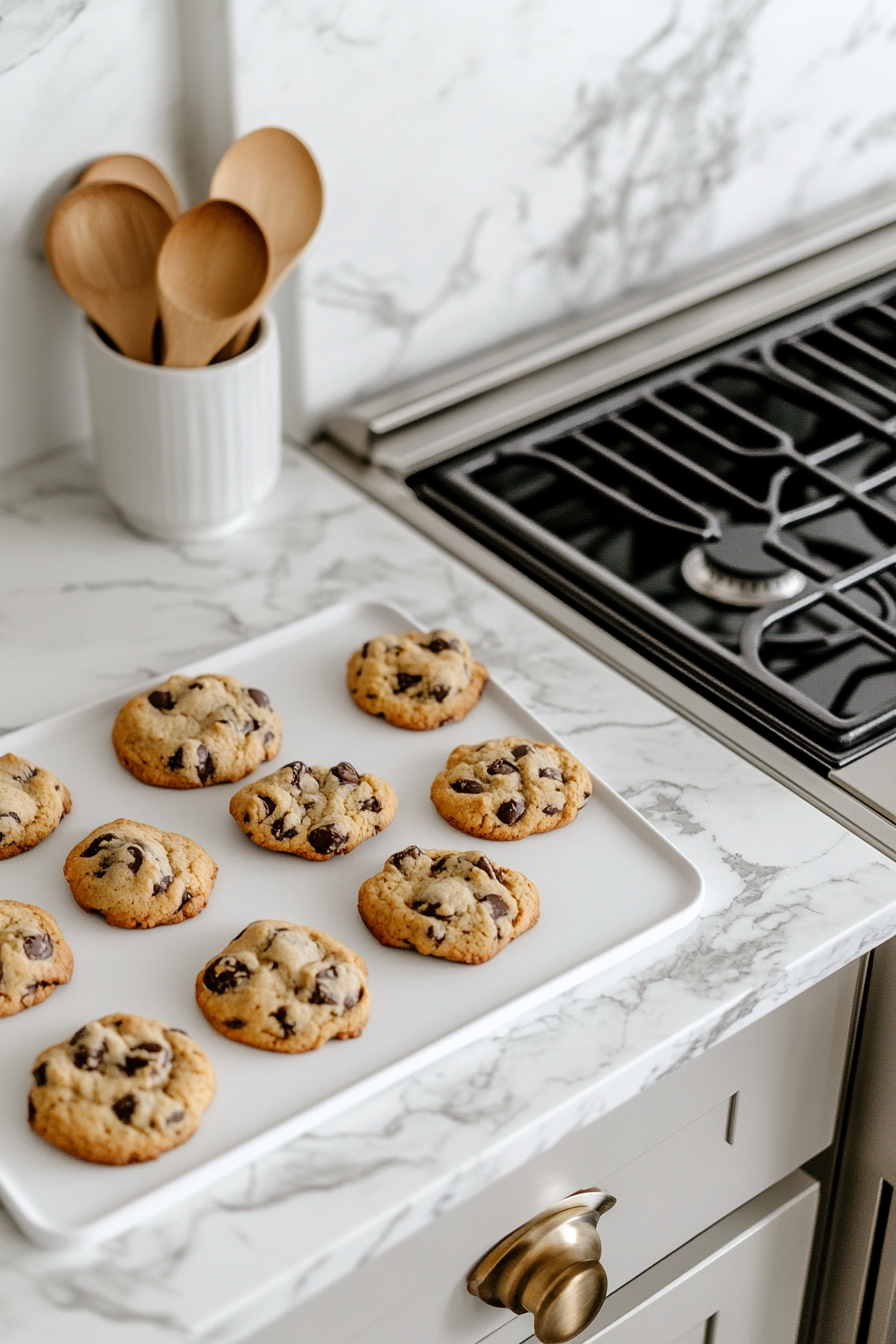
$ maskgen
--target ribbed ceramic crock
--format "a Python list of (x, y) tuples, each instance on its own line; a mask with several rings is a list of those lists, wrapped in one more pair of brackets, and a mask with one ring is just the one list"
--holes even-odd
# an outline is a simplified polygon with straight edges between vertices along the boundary
[(279, 344), (274, 319), (265, 313), (257, 342), (244, 354), (219, 364), (195, 369), (165, 368), (130, 360), (108, 347), (88, 322), (84, 326), (89, 394), (96, 458), (103, 490), (125, 519), (139, 532), (168, 541), (202, 540), (222, 535), (245, 524), (256, 506), (269, 494), (279, 476), (282, 448)]

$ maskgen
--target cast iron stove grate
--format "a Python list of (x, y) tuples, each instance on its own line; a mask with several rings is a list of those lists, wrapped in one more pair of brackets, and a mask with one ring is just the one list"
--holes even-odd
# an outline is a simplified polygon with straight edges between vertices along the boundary
[(418, 473), (408, 481), (420, 498), (542, 585), (822, 769), (841, 765), (896, 735), (896, 290), (890, 277), (537, 424)]

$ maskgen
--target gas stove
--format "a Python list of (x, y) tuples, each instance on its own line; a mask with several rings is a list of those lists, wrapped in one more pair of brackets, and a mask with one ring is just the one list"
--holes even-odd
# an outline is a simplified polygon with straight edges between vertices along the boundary
[(853, 217), (853, 230), (821, 247), (811, 231), (675, 287), (509, 350), (370, 402), (333, 418), (319, 454), (579, 640), (887, 850), (896, 853), (896, 268), (896, 224)]

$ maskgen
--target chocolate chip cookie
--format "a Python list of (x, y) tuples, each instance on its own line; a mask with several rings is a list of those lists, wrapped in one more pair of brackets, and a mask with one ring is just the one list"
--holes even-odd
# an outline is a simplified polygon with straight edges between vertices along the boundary
[(331, 1038), (344, 1039), (360, 1035), (368, 1019), (370, 1007), (366, 964), (358, 954), (334, 938), (315, 929), (281, 921), (261, 920), (252, 923), (201, 970), (196, 980), (196, 998), (202, 1012), (217, 1031), (235, 1041), (270, 1051), (298, 1053), (317, 1049)]
[(350, 763), (343, 761), (330, 768), (295, 761), (239, 790), (230, 801), (230, 813), (247, 836), (262, 847), (291, 853), (310, 860), (326, 860), (349, 851), (390, 824), (396, 814), (397, 798), (386, 782), (371, 774), (360, 774)]
[(150, 825), (120, 817), (95, 830), (71, 850), (64, 864), (64, 874), (76, 902), (88, 912), (101, 914), (110, 925), (125, 928), (148, 928), (182, 922), (199, 914), (206, 905), (217, 874), (217, 864), (203, 848), (187, 836), (164, 832)]
[(438, 629), (425, 633), (411, 631), (372, 639), (353, 654), (348, 663), (347, 682), (351, 696), (358, 706), (398, 727), (414, 730), (428, 730), (463, 718), (476, 704), (488, 679), (487, 669), (473, 659), (467, 643), (451, 630)]
[(445, 769), (434, 779), (430, 796), (439, 814), (452, 825), (470, 835), (491, 840), (512, 840), (562, 827), (573, 821), (591, 792), (591, 779), (585, 766), (563, 747), (512, 736), (472, 746), (458, 746), (450, 755)]
[(71, 809), (71, 799), (68, 789), (57, 777), (26, 759), (11, 753), (0, 756), (0, 860), (14, 856), (35, 846), (55, 829), (61, 820)]
[(534, 926), (540, 916), (539, 894), (533, 883), (522, 873), (493, 864), (481, 851), (422, 850), (414, 845), (390, 857), (381, 872), (368, 879), (359, 890), (358, 909), (369, 931), (385, 946), (412, 948), (418, 953), (476, 965), (491, 959), (507, 944)]
[(0, 900), (0, 1017), (10, 1016), (41, 1003), (52, 994), (57, 985), (69, 983), (73, 970), (73, 957), (55, 919), (46, 911), (36, 906), (11, 900)]
[(186, 1141), (194, 1133), (215, 1092), (215, 1074), (206, 1053), (184, 1032), (150, 1018), (126, 1014), (111, 1014), (84, 1025), (70, 1040), (50, 1047), (39, 1054), (32, 1071), (33, 1082), (28, 1099), (29, 1124), (36, 1133), (71, 1156), (96, 1163), (120, 1165), (151, 1160)]
[(175, 675), (150, 692), (130, 699), (118, 713), (111, 738), (120, 763), (141, 782), (161, 787), (186, 789), (224, 782), (236, 782), (278, 753), (281, 739), (281, 721), (264, 691), (245, 687), (235, 677), (208, 674), (192, 678)]

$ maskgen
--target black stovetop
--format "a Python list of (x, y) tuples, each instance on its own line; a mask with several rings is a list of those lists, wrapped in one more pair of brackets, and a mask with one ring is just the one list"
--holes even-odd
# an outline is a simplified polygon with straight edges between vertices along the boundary
[[(892, 276), (820, 306), (418, 473), (408, 481), (421, 499), (553, 592), (822, 770), (843, 763), (896, 736), (896, 283)], [(771, 580), (801, 591), (751, 608), (700, 592), (683, 575), (682, 564), (693, 573), (720, 564), (736, 589)]]

